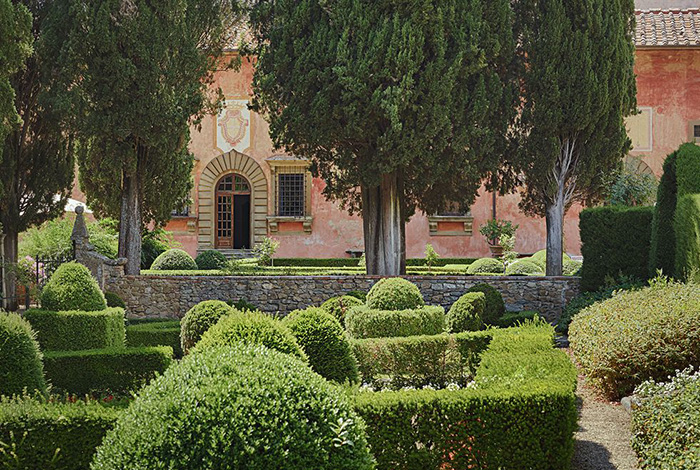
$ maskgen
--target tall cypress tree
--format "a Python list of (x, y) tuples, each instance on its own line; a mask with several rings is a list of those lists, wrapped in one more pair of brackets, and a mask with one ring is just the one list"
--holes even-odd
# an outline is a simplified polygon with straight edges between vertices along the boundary
[(313, 161), (312, 169), (326, 181), (325, 195), (362, 214), (368, 274), (395, 275), (405, 272), (405, 223), (417, 208), (431, 214), (455, 201), (464, 209), (472, 203), (485, 175), (498, 169), (513, 115), (518, 91), (510, 77), (514, 58), (513, 18), (509, 0), (306, 0), (259, 0), (250, 14), (255, 45), (252, 52), (257, 56), (253, 108), (268, 117), (275, 146)]
[(619, 166), (630, 147), (623, 119), (635, 111), (636, 105), (633, 34), (634, 30), (634, 0), (522, 0), (516, 4), (523, 24), (520, 55), (526, 63), (523, 73), (522, 100), (523, 106), (518, 125), (520, 133), (519, 150), (515, 168), (526, 177), (521, 206), (527, 213), (546, 217), (547, 228), (547, 275), (562, 275), (563, 221), (566, 210), (575, 202), (591, 203), (601, 197), (606, 175)]
[(15, 106), (15, 93), (10, 82), (10, 77), (24, 67), (25, 60), (31, 55), (33, 39), (31, 33), (31, 25), (32, 19), (31, 14), (24, 4), (15, 4), (10, 0), (0, 0), (0, 142), (12, 130), (18, 126), (21, 122)]

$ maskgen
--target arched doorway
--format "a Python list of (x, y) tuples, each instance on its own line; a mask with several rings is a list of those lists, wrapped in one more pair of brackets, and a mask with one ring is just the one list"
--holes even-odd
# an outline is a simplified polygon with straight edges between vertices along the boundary
[(220, 178), (216, 185), (215, 199), (216, 203), (216, 227), (215, 242), (216, 248), (225, 249), (249, 249), (251, 245), (251, 187), (247, 179), (240, 175), (234, 173), (230, 173)]

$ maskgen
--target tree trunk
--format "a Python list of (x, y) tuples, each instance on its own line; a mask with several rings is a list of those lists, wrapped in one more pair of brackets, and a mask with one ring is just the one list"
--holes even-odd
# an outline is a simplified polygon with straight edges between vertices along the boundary
[(125, 274), (130, 275), (140, 275), (142, 239), (142, 212), (141, 208), (142, 200), (142, 182), (143, 150), (139, 148), (139, 155), (136, 173), (131, 175), (125, 173), (123, 177), (122, 200), (120, 219), (119, 236), (119, 256), (127, 259), (127, 263), (125, 266)]
[(7, 296), (6, 308), (10, 311), (16, 311), (19, 305), (17, 297), (16, 267), (18, 259), (18, 234), (16, 231), (5, 229), (5, 236), (3, 242), (4, 253), (3, 280), (4, 292), (0, 292), (0, 294)]
[(405, 274), (405, 232), (403, 190), (403, 183), (401, 175), (396, 172), (383, 175), (379, 185), (372, 187), (362, 186), (362, 211), (367, 273), (371, 275), (394, 276)]
[(546, 276), (561, 276), (563, 272), (562, 260), (563, 256), (563, 231), (564, 207), (564, 199), (563, 188), (559, 188), (554, 202), (547, 205), (546, 210), (547, 243), (546, 248)]

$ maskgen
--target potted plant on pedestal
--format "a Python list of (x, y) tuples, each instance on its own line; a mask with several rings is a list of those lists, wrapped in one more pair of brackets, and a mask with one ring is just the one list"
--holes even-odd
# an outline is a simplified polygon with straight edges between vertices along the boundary
[(513, 237), (519, 225), (513, 225), (511, 221), (496, 219), (492, 219), (480, 227), (479, 232), (485, 237), (488, 242), (492, 258), (501, 258), (503, 255), (504, 249), (502, 241), (507, 237)]

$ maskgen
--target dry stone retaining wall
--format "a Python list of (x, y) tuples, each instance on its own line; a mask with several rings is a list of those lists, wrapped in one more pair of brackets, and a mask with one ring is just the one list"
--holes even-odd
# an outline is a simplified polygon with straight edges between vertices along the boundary
[[(115, 276), (106, 280), (105, 289), (119, 294), (126, 302), (129, 318), (181, 318), (194, 305), (203, 300), (232, 300), (245, 299), (266, 312), (286, 314), (293, 310), (313, 305), (319, 305), (328, 298), (355, 290), (367, 291), (379, 278), (374, 276)], [(507, 277), (501, 276), (487, 277), (465, 276), (406, 276), (408, 280), (419, 286), (427, 304), (441, 305), (447, 309), (471, 286), (484, 282), (493, 286), (501, 292), (509, 310), (535, 310), (552, 322), (558, 320), (563, 308), (569, 300), (580, 292), (580, 279), (575, 277)]]

